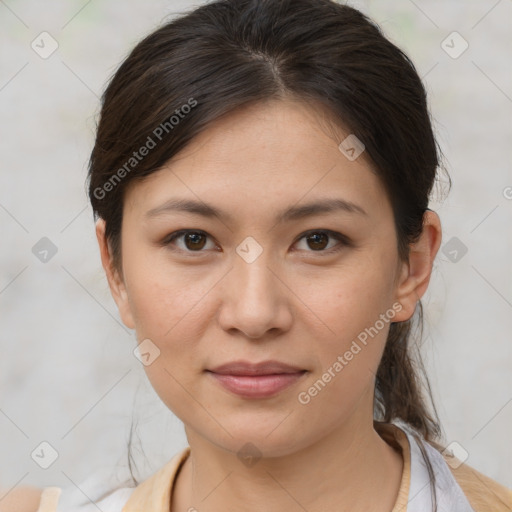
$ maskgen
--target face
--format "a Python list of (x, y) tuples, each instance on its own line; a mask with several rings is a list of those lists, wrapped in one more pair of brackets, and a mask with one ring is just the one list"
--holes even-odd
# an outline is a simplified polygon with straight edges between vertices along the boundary
[[(187, 431), (235, 453), (246, 441), (255, 444), (263, 454), (283, 455), (309, 446), (346, 425), (356, 416), (372, 422), (375, 377), (391, 321), (403, 321), (412, 315), (418, 296), (406, 264), (399, 261), (392, 208), (379, 179), (371, 169), (364, 152), (355, 160), (348, 159), (337, 146), (349, 134), (340, 132), (337, 138), (326, 129), (318, 110), (298, 102), (280, 100), (256, 105), (226, 116), (204, 132), (168, 164), (142, 182), (132, 183), (125, 194), (122, 231), (123, 278), (110, 283), (124, 323), (136, 331), (138, 341), (146, 344), (153, 361), (145, 367), (150, 382), (164, 403), (185, 423)], [(241, 360), (251, 363), (274, 360), (300, 370), (281, 377), (243, 377), (220, 377), (211, 371), (220, 365)], [(193, 201), (219, 210), (215, 216), (171, 208), (170, 201)], [(338, 208), (300, 210), (311, 203), (333, 205), (338, 200)], [(224, 382), (233, 384), (238, 391), (225, 387)]]

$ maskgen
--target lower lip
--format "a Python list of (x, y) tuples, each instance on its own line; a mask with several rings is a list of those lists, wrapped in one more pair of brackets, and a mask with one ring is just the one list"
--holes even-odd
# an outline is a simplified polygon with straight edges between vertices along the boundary
[(266, 375), (250, 376), (232, 375), (220, 374), (209, 372), (225, 389), (240, 396), (247, 398), (264, 398), (272, 396), (278, 393), (298, 381), (306, 372)]

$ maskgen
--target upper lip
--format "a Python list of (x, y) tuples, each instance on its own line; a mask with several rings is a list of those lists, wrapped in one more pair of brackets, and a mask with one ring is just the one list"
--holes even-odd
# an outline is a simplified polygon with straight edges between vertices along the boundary
[(229, 375), (265, 375), (291, 373), (296, 373), (306, 371), (303, 369), (298, 367), (274, 360), (269, 360), (257, 363), (252, 363), (247, 361), (239, 360), (223, 364), (212, 369), (207, 370), (215, 373)]

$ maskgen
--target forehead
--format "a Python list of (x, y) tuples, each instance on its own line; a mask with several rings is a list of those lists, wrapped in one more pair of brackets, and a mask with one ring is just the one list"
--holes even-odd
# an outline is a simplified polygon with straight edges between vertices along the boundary
[(261, 216), (265, 210), (281, 211), (283, 204), (309, 202), (317, 198), (335, 196), (354, 203), (363, 203), (376, 212), (389, 207), (382, 184), (372, 168), (371, 162), (364, 152), (354, 160), (348, 159), (338, 146), (351, 132), (332, 122), (327, 111), (318, 106), (292, 100), (274, 100), (245, 107), (220, 118), (198, 135), (160, 170), (150, 175), (142, 182), (132, 182), (126, 192), (125, 206), (139, 215), (158, 206), (171, 197), (188, 198), (233, 208), (234, 212)]
[[(333, 154), (340, 156), (336, 149), (340, 142), (350, 134), (349, 129), (335, 122), (325, 106), (318, 103), (308, 103), (294, 99), (272, 99), (246, 106), (223, 116), (214, 122), (177, 155), (173, 158), (174, 162), (182, 158), (187, 158), (192, 162), (195, 158), (202, 159), (208, 158), (212, 162), (239, 159), (251, 159), (252, 165), (258, 161), (273, 165), (283, 162), (289, 163), (294, 160), (310, 164), (318, 160), (318, 154), (327, 149), (326, 157)], [(367, 155), (363, 153), (359, 159), (359, 163), (370, 164)]]

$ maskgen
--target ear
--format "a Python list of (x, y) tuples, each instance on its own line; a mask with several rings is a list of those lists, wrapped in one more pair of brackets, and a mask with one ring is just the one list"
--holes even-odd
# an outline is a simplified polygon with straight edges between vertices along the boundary
[(129, 302), (125, 284), (123, 278), (118, 271), (113, 265), (112, 253), (111, 248), (107, 241), (105, 234), (105, 230), (106, 224), (104, 220), (100, 218), (96, 223), (96, 234), (99, 246), (102, 264), (106, 275), (111, 293), (117, 305), (123, 323), (130, 329), (135, 329), (135, 325)]
[(396, 314), (393, 321), (398, 322), (409, 320), (414, 313), (417, 303), (427, 290), (431, 275), (434, 260), (441, 243), (442, 233), (440, 221), (438, 215), (430, 209), (424, 213), (422, 233), (418, 241), (410, 246), (410, 252), (408, 261), (403, 262), (399, 277), (395, 296), (397, 301), (402, 305), (402, 310)]

